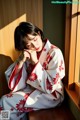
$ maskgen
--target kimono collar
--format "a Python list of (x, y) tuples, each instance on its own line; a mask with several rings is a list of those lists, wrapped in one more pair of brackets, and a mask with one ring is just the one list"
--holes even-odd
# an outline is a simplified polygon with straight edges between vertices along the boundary
[(50, 43), (48, 39), (47, 39), (45, 44), (41, 52), (40, 51), (40, 55), (39, 60), (42, 64), (45, 59), (47, 54), (51, 48), (52, 44)]

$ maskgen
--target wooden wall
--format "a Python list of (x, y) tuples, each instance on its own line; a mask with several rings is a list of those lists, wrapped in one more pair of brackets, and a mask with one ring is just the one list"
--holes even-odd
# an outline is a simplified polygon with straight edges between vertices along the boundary
[(18, 57), (19, 53), (20, 52), (15, 51), (14, 44), (14, 30), (17, 25), (22, 21), (26, 21), (34, 23), (36, 25), (42, 29), (43, 29), (43, 17), (42, 12), (43, 14), (42, 4), (42, 0), (0, 0), (0, 96), (9, 92), (6, 81), (4, 74), (5, 71), (10, 64)]

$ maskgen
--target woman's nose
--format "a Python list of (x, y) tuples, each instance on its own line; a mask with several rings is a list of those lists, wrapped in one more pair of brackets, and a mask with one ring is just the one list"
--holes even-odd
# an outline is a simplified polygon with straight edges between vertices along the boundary
[(35, 49), (36, 46), (36, 43), (32, 43), (32, 45)]
[(34, 44), (31, 44), (29, 47), (29, 49), (34, 49), (35, 51), (35, 47)]

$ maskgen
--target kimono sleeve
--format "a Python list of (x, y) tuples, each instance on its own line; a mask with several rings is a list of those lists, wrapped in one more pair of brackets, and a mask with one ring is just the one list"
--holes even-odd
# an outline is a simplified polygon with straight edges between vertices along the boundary
[(63, 87), (62, 81), (60, 80), (64, 77), (65, 73), (65, 70), (64, 61), (62, 53), (60, 49), (56, 49), (52, 51), (49, 55), (50, 56), (47, 56), (45, 61), (44, 61), (42, 65), (41, 64), (39, 61), (36, 66), (37, 67), (35, 67), (27, 81), (27, 83), (36, 88), (46, 93), (50, 94), (54, 92), (54, 91), (58, 91), (59, 93), (63, 94), (61, 90)]
[(26, 68), (25, 67), (25, 63), (18, 73), (17, 74), (18, 65), (15, 61), (14, 63), (10, 65), (8, 69), (5, 71), (5, 75), (8, 83), (8, 86), (13, 92), (21, 89), (26, 87), (26, 85), (25, 81), (27, 77)]
[(14, 67), (15, 67), (16, 63), (15, 62), (9, 66), (5, 72), (5, 76), (7, 81), (7, 83), (12, 72)]

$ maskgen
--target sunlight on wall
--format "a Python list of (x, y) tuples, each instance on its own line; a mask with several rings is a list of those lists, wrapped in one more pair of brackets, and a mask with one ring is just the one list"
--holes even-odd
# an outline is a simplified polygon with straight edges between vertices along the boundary
[(11, 57), (13, 61), (14, 60), (18, 57), (19, 52), (16, 51), (14, 47), (14, 31), (17, 25), (22, 21), (26, 21), (26, 17), (27, 19), (26, 14), (25, 14), (15, 20), (9, 24), (5, 26), (5, 27), (0, 30), (0, 54), (6, 55)]

